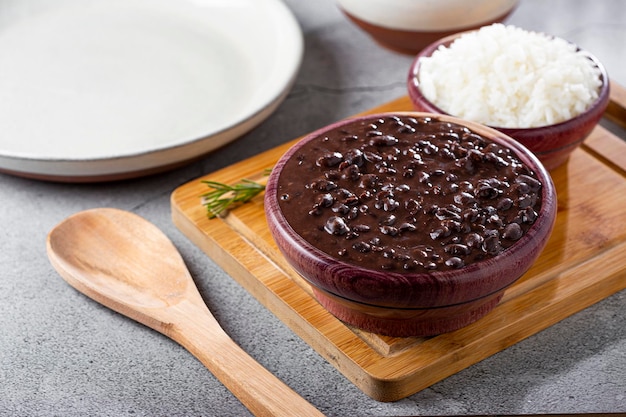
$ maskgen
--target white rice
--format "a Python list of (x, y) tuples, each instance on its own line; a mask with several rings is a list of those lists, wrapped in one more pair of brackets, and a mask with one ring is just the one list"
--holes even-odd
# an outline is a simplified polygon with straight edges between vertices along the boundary
[(429, 57), (422, 59), (419, 74), (420, 89), (426, 98), (448, 114), (496, 127), (520, 128), (535, 127), (557, 123), (571, 118), (585, 111), (597, 97), (601, 83), (599, 70), (585, 54), (576, 50), (576, 46), (564, 40), (502, 24), (494, 24), (461, 36), (448, 47), (441, 47)]

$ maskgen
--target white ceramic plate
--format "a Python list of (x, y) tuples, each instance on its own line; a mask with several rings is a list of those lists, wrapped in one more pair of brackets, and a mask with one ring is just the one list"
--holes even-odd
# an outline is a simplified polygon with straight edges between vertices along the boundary
[(5, 0), (0, 3), (0, 171), (36, 178), (66, 181), (98, 181), (134, 177), (164, 170), (199, 157), (237, 138), (266, 119), (285, 97), (299, 69), (303, 50), (302, 34), (296, 20), (281, 0)]

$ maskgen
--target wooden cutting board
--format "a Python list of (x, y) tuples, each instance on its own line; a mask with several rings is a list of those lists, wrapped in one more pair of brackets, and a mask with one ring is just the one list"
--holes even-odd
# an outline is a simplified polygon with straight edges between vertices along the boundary
[[(289, 266), (279, 252), (267, 229), (261, 195), (223, 218), (209, 220), (199, 197), (209, 189), (200, 180), (209, 180), (232, 184), (243, 178), (259, 179), (296, 140), (183, 185), (173, 192), (171, 199), (173, 221), (180, 230), (239, 283), (366, 394), (379, 401), (395, 401), (417, 392), (625, 288), (626, 283), (626, 143), (599, 125), (581, 147), (572, 154), (568, 163), (551, 172), (558, 193), (558, 214), (555, 229), (546, 248), (534, 265), (518, 282), (508, 289), (501, 303), (484, 318), (458, 331), (429, 338), (397, 338), (381, 336), (353, 329), (336, 319), (314, 300), (309, 286)], [(626, 127), (626, 89), (613, 83), (610, 105), (605, 116)], [(412, 110), (409, 98), (403, 97), (365, 113)]]

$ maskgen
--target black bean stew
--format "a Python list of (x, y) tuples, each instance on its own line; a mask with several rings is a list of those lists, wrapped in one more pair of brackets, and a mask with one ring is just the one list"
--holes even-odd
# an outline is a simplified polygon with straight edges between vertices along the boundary
[(454, 269), (498, 254), (520, 239), (536, 219), (541, 203), (541, 183), (530, 169), (518, 159), (512, 151), (471, 131), (466, 127), (432, 118), (386, 116), (376, 121), (358, 121), (336, 128), (310, 142), (287, 162), (278, 181), (279, 204), (288, 222), (299, 235), (314, 246), (336, 258), (368, 268), (412, 272)]

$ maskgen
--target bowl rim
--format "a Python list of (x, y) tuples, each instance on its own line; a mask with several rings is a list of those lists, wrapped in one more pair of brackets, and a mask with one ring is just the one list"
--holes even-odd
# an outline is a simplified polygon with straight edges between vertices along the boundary
[[(598, 112), (602, 113), (609, 100), (610, 90), (610, 80), (606, 68), (598, 58), (590, 52), (572, 41), (542, 32), (536, 31), (533, 33), (539, 33), (554, 39), (561, 39), (576, 47), (576, 52), (581, 52), (600, 70), (600, 79), (602, 83), (598, 92), (598, 97), (588, 106), (586, 110), (569, 119), (556, 123), (533, 127), (504, 127), (492, 125), (485, 125), (509, 135), (519, 132), (524, 132), (530, 134), (544, 131), (545, 129), (566, 130), (571, 123), (586, 119)], [(407, 79), (408, 91), (409, 97), (413, 103), (418, 99), (426, 103), (432, 112), (457, 117), (443, 110), (432, 102), (421, 92), (418, 74), (421, 67), (421, 62), (423, 58), (429, 57), (441, 46), (449, 47), (454, 41), (464, 35), (475, 32), (480, 29), (463, 31), (442, 38), (430, 44), (420, 51), (415, 57), (410, 67)]]
[[(454, 13), (450, 12), (450, 7), (454, 8), (454, 5), (446, 4), (444, 9), (440, 10), (427, 3), (422, 4), (411, 0), (396, 1), (390, 8), (387, 0), (337, 0), (338, 8), (344, 13), (374, 27), (392, 31), (411, 33), (448, 33), (484, 25), (488, 22), (508, 17), (519, 5), (520, 0), (500, 0), (495, 6), (491, 0), (480, 0), (481, 4), (477, 5), (481, 11), (479, 16), (473, 15), (471, 20), (467, 20), (467, 15), (462, 8), (455, 9)], [(461, 4), (465, 0), (452, 0), (453, 3)], [(484, 4), (488, 4), (491, 8), (484, 10)], [(384, 13), (381, 13), (380, 7), (384, 8)]]
[[(434, 280), (445, 282), (452, 279), (462, 285), (470, 287), (473, 283), (491, 279), (491, 277), (485, 277), (484, 270), (489, 269), (497, 270), (497, 265), (513, 251), (519, 252), (522, 247), (528, 252), (534, 252), (528, 249), (536, 245), (525, 245), (536, 240), (545, 242), (552, 232), (556, 219), (557, 203), (556, 188), (548, 171), (534, 154), (522, 144), (499, 131), (487, 126), (448, 115), (413, 111), (394, 111), (351, 117), (331, 124), (308, 134), (287, 150), (272, 169), (265, 189), (264, 206), (269, 228), (274, 228), (281, 233), (281, 238), (290, 246), (306, 257), (350, 271), (350, 275), (362, 277), (365, 275), (391, 283), (399, 278), (412, 287), (418, 287)], [(299, 235), (291, 226), (285, 218), (278, 202), (278, 182), (287, 161), (309, 142), (331, 130), (346, 125), (366, 120), (372, 120), (392, 116), (427, 117), (459, 124), (497, 143), (502, 144), (511, 149), (522, 162), (530, 167), (542, 183), (542, 203), (538, 213), (537, 220), (520, 239), (504, 250), (496, 255), (454, 270), (438, 270), (426, 272), (401, 272), (370, 269), (344, 261), (319, 249)], [(347, 300), (384, 307), (415, 309), (435, 307), (437, 305), (399, 305), (394, 303), (388, 304), (385, 300), (378, 303), (353, 298), (311, 280), (303, 274), (287, 259), (290, 265), (300, 272), (304, 279), (332, 294)], [(502, 285), (494, 287), (488, 294), (483, 292), (466, 300), (437, 306), (443, 307), (479, 299), (507, 287), (521, 276), (525, 269), (516, 277), (502, 281)], [(543, 247), (532, 257), (536, 258)]]

